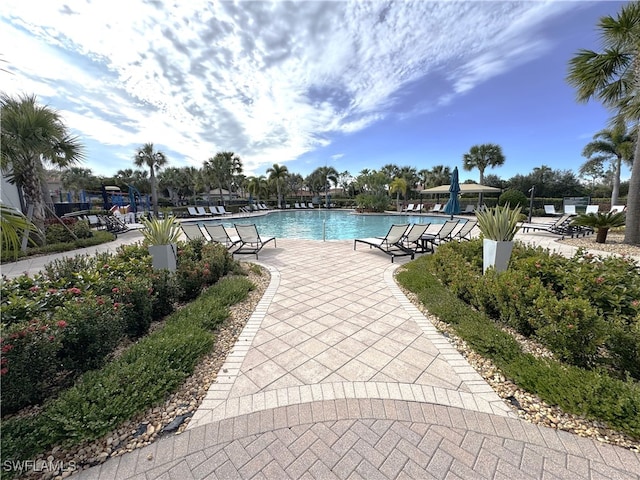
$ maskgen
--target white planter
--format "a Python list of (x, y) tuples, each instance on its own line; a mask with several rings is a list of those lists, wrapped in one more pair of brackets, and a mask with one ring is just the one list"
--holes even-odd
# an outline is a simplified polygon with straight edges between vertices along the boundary
[(152, 265), (154, 269), (167, 269), (170, 271), (176, 271), (176, 244), (167, 244), (165, 245), (153, 245), (148, 247), (152, 258)]
[(483, 242), (483, 272), (484, 274), (489, 267), (493, 267), (498, 272), (506, 271), (508, 266), (513, 247), (513, 241), (499, 241), (484, 239)]

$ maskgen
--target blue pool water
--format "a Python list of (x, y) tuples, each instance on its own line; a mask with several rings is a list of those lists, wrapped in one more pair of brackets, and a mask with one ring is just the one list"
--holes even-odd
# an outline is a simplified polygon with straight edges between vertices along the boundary
[(239, 224), (256, 224), (259, 232), (262, 236), (272, 236), (280, 238), (323, 240), (323, 224), (324, 228), (324, 240), (338, 240), (382, 236), (386, 234), (392, 224), (415, 223), (443, 223), (450, 217), (419, 215), (361, 215), (342, 210), (330, 210), (318, 209), (313, 211), (296, 210), (274, 211), (263, 216), (243, 218), (212, 220), (203, 221), (198, 223), (221, 223), (226, 227), (233, 228), (234, 223)]

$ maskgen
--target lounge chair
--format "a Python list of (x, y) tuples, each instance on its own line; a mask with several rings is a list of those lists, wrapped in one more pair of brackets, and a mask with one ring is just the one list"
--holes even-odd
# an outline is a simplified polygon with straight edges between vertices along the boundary
[(475, 210), (475, 208), (473, 204), (467, 204), (464, 211), (460, 212), (463, 214), (473, 214)]
[(223, 244), (229, 249), (236, 245), (236, 244), (240, 242), (240, 238), (236, 235), (230, 236), (225, 228), (222, 224), (218, 224), (210, 225), (205, 224), (204, 228), (209, 237), (211, 241)]
[(208, 206), (209, 210), (212, 215), (221, 215), (221, 214), (218, 209), (218, 207), (214, 206)]
[(527, 223), (525, 222), (518, 225), (523, 232), (534, 231), (543, 231), (563, 236), (568, 235), (572, 236), (579, 233), (583, 230), (586, 234), (587, 231), (571, 225), (572, 215), (564, 214), (552, 223)]
[(414, 212), (419, 213), (421, 213), (423, 209), (423, 204), (419, 204), (414, 208)]
[(545, 214), (555, 216), (557, 216), (562, 215), (558, 212), (556, 212), (555, 207), (554, 205), (544, 205)]
[(403, 241), (409, 225), (407, 224), (393, 224), (390, 228), (385, 237), (376, 237), (357, 239), (354, 240), (354, 250), (356, 250), (356, 246), (358, 242), (367, 244), (371, 247), (375, 247), (387, 254), (391, 256), (391, 260), (393, 264), (395, 256), (402, 256), (411, 255), (412, 259), (414, 258), (414, 252), (403, 245)]
[(430, 223), (424, 224), (420, 224), (416, 223), (411, 225), (406, 231), (402, 239), (402, 244), (414, 253), (423, 253), (428, 251), (433, 252), (433, 248), (428, 248), (426, 242), (421, 241), (423, 237), (430, 225)]
[(226, 211), (225, 207), (221, 205), (216, 207), (218, 211), (219, 214), (224, 215), (231, 215), (231, 212)]
[(258, 254), (265, 244), (271, 241), (274, 241), (274, 247), (276, 247), (276, 241), (275, 237), (261, 238), (255, 224), (247, 225), (235, 224), (236, 231), (240, 240), (240, 246), (232, 253), (237, 254), (255, 254), (258, 260)]
[(592, 214), (590, 213), (597, 214), (599, 211), (599, 205), (595, 204), (593, 205), (587, 205), (585, 213), (588, 214)]
[(410, 212), (414, 211), (414, 204), (412, 203), (410, 203), (405, 209), (404, 211), (406, 212)]
[(119, 233), (123, 233), (128, 231), (128, 226), (123, 222), (114, 216), (112, 215), (98, 215), (98, 219), (105, 229), (110, 232), (115, 234)]
[(192, 216), (202, 216), (206, 214), (206, 211), (205, 213), (201, 213), (194, 207), (187, 207), (188, 213)]
[(203, 207), (199, 206), (200, 207), (196, 207), (196, 211), (197, 211), (199, 216), (206, 216), (210, 215), (210, 213), (206, 211), (207, 210)]
[(308, 204), (307, 208), (313, 209), (315, 208), (313, 203), (312, 202), (308, 202)]
[(625, 211), (626, 207), (625, 205), (613, 205), (610, 210), (610, 213), (614, 213), (623, 212)]
[(577, 215), (576, 208), (576, 206), (574, 205), (565, 205), (564, 208), (564, 214), (571, 215)]
[(451, 239), (459, 242), (465, 240), (471, 240), (471, 233), (477, 224), (477, 220), (470, 220), (461, 225), (463, 226), (451, 235)]
[(433, 233), (426, 233), (422, 236), (422, 240), (426, 247), (427, 242), (431, 244), (433, 248), (438, 245), (444, 242), (452, 240), (452, 234), (454, 230), (460, 221), (458, 220), (448, 220), (443, 224), (442, 224), (439, 230)]
[(434, 206), (430, 211), (430, 213), (438, 213), (442, 211), (442, 205), (439, 203), (438, 203), (434, 205)]
[(188, 240), (206, 240), (206, 239), (200, 228), (197, 224), (181, 224), (181, 227), (184, 233)]

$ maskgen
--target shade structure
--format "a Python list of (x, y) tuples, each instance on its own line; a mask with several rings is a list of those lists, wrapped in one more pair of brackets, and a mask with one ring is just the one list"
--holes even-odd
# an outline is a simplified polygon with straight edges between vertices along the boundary
[(460, 206), (458, 197), (460, 190), (458, 169), (459, 168), (455, 167), (452, 173), (451, 177), (451, 181), (449, 189), (450, 197), (448, 201), (445, 205), (443, 211), (448, 214), (453, 216), (460, 213)]
[[(461, 194), (484, 193), (498, 193), (502, 191), (499, 188), (482, 185), (469, 183), (463, 183), (459, 185)], [(447, 184), (422, 190), (420, 193), (425, 194), (444, 194), (449, 193), (450, 184)]]

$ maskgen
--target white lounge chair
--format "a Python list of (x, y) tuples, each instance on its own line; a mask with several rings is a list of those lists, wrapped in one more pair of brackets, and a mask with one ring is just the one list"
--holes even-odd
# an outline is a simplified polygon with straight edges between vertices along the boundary
[(420, 224), (416, 223), (411, 225), (405, 232), (402, 242), (403, 245), (414, 253), (422, 253), (428, 251), (433, 251), (432, 249), (427, 247), (427, 243), (422, 240), (423, 235), (425, 234), (430, 225), (429, 223), (425, 224)]
[(405, 212), (410, 212), (414, 211), (414, 205), (415, 204), (411, 203), (410, 204), (409, 203), (405, 209)]
[(222, 224), (218, 224), (210, 225), (205, 224), (204, 228), (209, 237), (211, 241), (223, 244), (229, 249), (236, 245), (236, 244), (240, 242), (240, 238), (236, 235), (229, 235), (226, 229)]
[(224, 215), (231, 215), (231, 212), (226, 211), (225, 207), (221, 205), (220, 205), (216, 207), (218, 211), (219, 214)]
[(422, 236), (422, 240), (426, 242), (431, 243), (432, 248), (444, 242), (449, 241), (453, 239), (452, 234), (457, 225), (459, 224), (460, 220), (447, 220), (440, 228), (437, 232), (431, 233), (427, 233)]
[(470, 214), (474, 213), (475, 208), (473, 204), (467, 204), (464, 211), (460, 212), (463, 214)]
[(196, 210), (200, 216), (206, 216), (210, 215), (210, 212), (207, 212), (205, 208), (200, 206), (196, 207)]
[(196, 210), (196, 207), (187, 207), (188, 213), (192, 216), (202, 216), (205, 214), (198, 212), (200, 211)]
[(375, 247), (387, 254), (391, 256), (391, 260), (393, 264), (395, 256), (402, 256), (411, 255), (412, 259), (414, 256), (414, 252), (403, 245), (403, 241), (409, 225), (407, 224), (393, 224), (390, 228), (385, 237), (374, 237), (358, 239), (354, 239), (354, 250), (356, 250), (356, 246), (358, 242), (367, 244), (371, 247)]
[(197, 224), (187, 224), (183, 223), (181, 226), (183, 232), (188, 240), (206, 240), (206, 239), (200, 228)]
[(587, 205), (585, 213), (588, 214), (597, 214), (599, 211), (599, 205), (595, 204), (591, 205)]
[(429, 211), (432, 213), (437, 213), (441, 212), (442, 208), (442, 205), (439, 203), (438, 203), (434, 205), (434, 207)]
[(312, 202), (308, 202), (308, 208), (313, 209), (315, 208), (313, 203)]
[(615, 213), (624, 212), (626, 208), (626, 206), (624, 205), (613, 205), (610, 210), (610, 213)]
[(565, 205), (564, 208), (564, 214), (571, 215), (575, 215), (577, 214), (575, 205)]
[(424, 205), (423, 204), (419, 204), (414, 208), (414, 212), (419, 213), (421, 213), (423, 209)]
[(545, 214), (550, 215), (557, 216), (562, 215), (558, 212), (556, 212), (555, 207), (554, 205), (544, 205)]
[(274, 247), (276, 247), (276, 241), (275, 237), (263, 238), (259, 235), (257, 228), (255, 224), (246, 225), (236, 224), (235, 226), (240, 242), (240, 246), (232, 253), (237, 254), (255, 254), (258, 260), (258, 254), (265, 244), (271, 241), (274, 241)]

